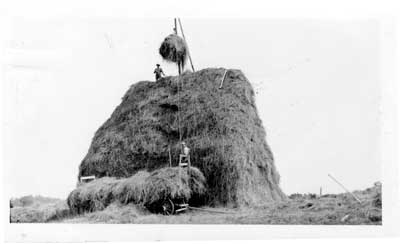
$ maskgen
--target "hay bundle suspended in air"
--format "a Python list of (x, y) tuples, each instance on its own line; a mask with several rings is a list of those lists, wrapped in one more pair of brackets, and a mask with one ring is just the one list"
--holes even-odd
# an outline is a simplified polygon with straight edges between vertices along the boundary
[(79, 186), (79, 187), (72, 191), (68, 197), (67, 202), (70, 209), (74, 213), (92, 212), (102, 210), (113, 202), (118, 201), (123, 204), (133, 203), (145, 206), (152, 211), (157, 211), (161, 202), (167, 199), (177, 200), (185, 199), (187, 202), (193, 195), (197, 201), (206, 193), (206, 179), (199, 169), (192, 167), (190, 169), (190, 177), (184, 169), (179, 176), (179, 167), (172, 168), (162, 168), (150, 173), (146, 171), (140, 171), (128, 178), (124, 179), (117, 179), (109, 177), (104, 177)]
[(160, 55), (166, 60), (172, 62), (179, 64), (180, 63), (183, 67), (185, 63), (187, 56), (187, 46), (185, 42), (182, 38), (175, 34), (171, 34), (165, 38), (160, 47), (159, 50)]

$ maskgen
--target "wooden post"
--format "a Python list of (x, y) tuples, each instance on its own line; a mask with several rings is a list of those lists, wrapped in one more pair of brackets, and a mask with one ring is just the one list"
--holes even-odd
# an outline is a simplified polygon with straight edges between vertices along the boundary
[(189, 49), (186, 39), (184, 34), (182, 25), (179, 17), (178, 20), (180, 28), (182, 35), (183, 38), (187, 46), (188, 50), (188, 54), (189, 60), (191, 64), (191, 67), (193, 71), (194, 73), (195, 71), (192, 60)]
[[(177, 18), (174, 18), (174, 34), (177, 35), (178, 35), (177, 26)], [(181, 72), (181, 66), (179, 60), (177, 64), (178, 66), (178, 73), (180, 76)]]
[(322, 187), (320, 187), (320, 194), (319, 194), (321, 198), (322, 194)]
[(354, 195), (356, 194), (351, 193), (348, 189), (332, 176), (329, 174), (327, 175), (339, 185), (348, 193), (352, 195), (360, 204), (362, 203), (360, 199), (356, 196)]
[(177, 20), (178, 19), (174, 18), (174, 32), (176, 36), (177, 34)]
[(191, 188), (191, 184), (190, 186), (191, 181), (190, 183), (191, 177), (191, 173), (190, 169), (191, 165), (190, 159), (190, 155), (191, 154), (187, 155), (187, 160), (188, 166), (187, 166), (188, 182), (188, 186), (190, 190)]

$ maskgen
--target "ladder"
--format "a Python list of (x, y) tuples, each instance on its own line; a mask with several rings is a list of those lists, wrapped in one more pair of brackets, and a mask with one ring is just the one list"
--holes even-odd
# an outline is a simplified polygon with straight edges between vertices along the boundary
[[(185, 169), (188, 176), (188, 181), (187, 183), (190, 189), (190, 176), (191, 178), (190, 172), (190, 168), (191, 164), (190, 159), (190, 154), (184, 155), (186, 154), (180, 154), (179, 157), (179, 165), (178, 163), (179, 169), (179, 176), (181, 179), (182, 175), (182, 173)], [(183, 200), (182, 201), (182, 202), (178, 204), (176, 204), (176, 208), (175, 213), (176, 213), (188, 210), (189, 208), (189, 204)]]
[(179, 173), (181, 177), (181, 172), (185, 169), (188, 175), (190, 180), (190, 168), (191, 164), (190, 159), (190, 154), (186, 155), (184, 154), (180, 154), (179, 157), (179, 165), (178, 163), (179, 169)]

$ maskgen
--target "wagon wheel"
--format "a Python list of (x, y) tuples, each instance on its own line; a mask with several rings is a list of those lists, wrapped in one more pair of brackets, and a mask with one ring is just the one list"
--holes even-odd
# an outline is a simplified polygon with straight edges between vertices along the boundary
[(165, 215), (170, 215), (174, 214), (174, 205), (172, 201), (168, 198), (169, 199), (164, 200), (161, 206), (162, 213)]

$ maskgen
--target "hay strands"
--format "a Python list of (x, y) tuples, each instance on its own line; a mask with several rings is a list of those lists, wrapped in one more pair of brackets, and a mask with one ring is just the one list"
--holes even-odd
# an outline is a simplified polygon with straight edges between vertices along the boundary
[(354, 197), (356, 201), (360, 203), (361, 204), (362, 202), (356, 195), (351, 192), (343, 185), (336, 179), (331, 175), (329, 173), (328, 176), (340, 186), (348, 193)]
[(192, 210), (197, 210), (210, 212), (217, 213), (228, 214), (232, 214), (233, 212), (218, 210), (208, 209), (204, 208), (200, 208), (189, 206), (187, 207)]

